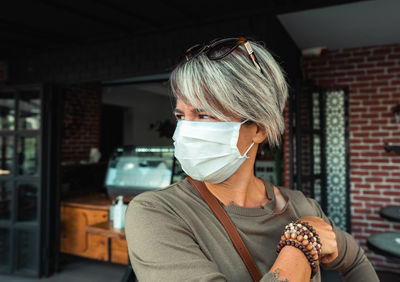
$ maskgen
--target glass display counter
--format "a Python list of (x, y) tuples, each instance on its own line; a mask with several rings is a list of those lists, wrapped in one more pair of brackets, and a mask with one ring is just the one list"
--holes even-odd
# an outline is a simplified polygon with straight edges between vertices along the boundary
[(162, 188), (179, 181), (187, 175), (182, 170), (178, 162), (174, 156), (174, 147), (163, 147), (123, 146), (115, 149), (109, 160), (105, 180), (105, 187), (110, 198), (113, 199), (119, 195), (126, 197), (132, 197), (143, 192)]

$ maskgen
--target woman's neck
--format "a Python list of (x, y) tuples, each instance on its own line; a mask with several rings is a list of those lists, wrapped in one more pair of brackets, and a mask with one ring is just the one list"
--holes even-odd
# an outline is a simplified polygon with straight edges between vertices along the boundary
[(245, 162), (232, 176), (223, 182), (216, 184), (206, 183), (207, 187), (214, 196), (225, 205), (229, 205), (234, 204), (241, 207), (258, 208), (262, 207), (269, 201), (266, 195), (264, 184), (262, 180), (254, 176), (254, 171), (252, 162)]

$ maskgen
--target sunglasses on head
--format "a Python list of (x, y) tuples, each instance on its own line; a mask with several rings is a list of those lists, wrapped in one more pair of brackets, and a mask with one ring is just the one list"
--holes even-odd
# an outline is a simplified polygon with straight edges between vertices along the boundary
[(186, 62), (198, 56), (203, 53), (211, 60), (219, 60), (224, 58), (234, 51), (238, 46), (244, 46), (253, 63), (262, 74), (262, 70), (255, 56), (251, 46), (246, 37), (240, 37), (238, 38), (232, 38), (216, 39), (212, 41), (207, 44), (197, 44), (191, 47), (185, 51)]

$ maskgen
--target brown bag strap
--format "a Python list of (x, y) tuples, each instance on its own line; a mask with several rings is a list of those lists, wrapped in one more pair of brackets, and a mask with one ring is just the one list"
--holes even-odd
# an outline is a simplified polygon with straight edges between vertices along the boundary
[(209, 206), (217, 218), (221, 223), (227, 232), (235, 248), (241, 257), (254, 281), (258, 281), (261, 280), (262, 276), (254, 261), (252, 257), (241, 238), (235, 226), (227, 214), (214, 195), (211, 193), (203, 182), (195, 180), (188, 176), (187, 178), (191, 184), (195, 187), (205, 201)]

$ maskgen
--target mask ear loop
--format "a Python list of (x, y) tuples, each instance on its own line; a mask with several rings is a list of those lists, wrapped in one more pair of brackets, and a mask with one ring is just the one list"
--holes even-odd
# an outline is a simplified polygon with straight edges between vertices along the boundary
[[(249, 147), (244, 153), (244, 154), (240, 156), (243, 158), (247, 158), (245, 159), (251, 158), (246, 155), (255, 143), (253, 141), (252, 143)], [(247, 122), (249, 120), (247, 119), (245, 120), (240, 123), (241, 125)]]
[(249, 147), (244, 153), (242, 156), (242, 158), (246, 158), (246, 159), (250, 158), (250, 157), (246, 155), (250, 150), (255, 143), (253, 141), (252, 143)]

